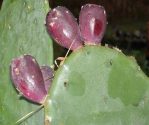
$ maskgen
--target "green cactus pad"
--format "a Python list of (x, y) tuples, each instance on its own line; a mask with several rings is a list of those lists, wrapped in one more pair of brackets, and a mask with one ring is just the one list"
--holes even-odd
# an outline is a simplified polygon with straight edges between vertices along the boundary
[(55, 75), (52, 87), (49, 94), (49, 98), (47, 108), (47, 115), (46, 119), (52, 124), (49, 125), (149, 125), (149, 80), (141, 70), (134, 59), (126, 56), (117, 50), (99, 46), (87, 46), (83, 48), (74, 52), (68, 57), (64, 63), (58, 70)]
[[(14, 125), (16, 121), (20, 119), (24, 116), (40, 107), (24, 99), (19, 97), (19, 95), (16, 91), (11, 82), (9, 72), (9, 66), (12, 59), (19, 56), (23, 54), (30, 54), (36, 58), (40, 65), (46, 64), (51, 65), (53, 61), (53, 51), (52, 42), (46, 31), (45, 25), (44, 24), (46, 15), (49, 9), (48, 1), (46, 0), (40, 1), (42, 0), (4, 0), (2, 8), (0, 12), (0, 125)], [(33, 116), (21, 124), (23, 125), (44, 125), (44, 115), (42, 110)]]

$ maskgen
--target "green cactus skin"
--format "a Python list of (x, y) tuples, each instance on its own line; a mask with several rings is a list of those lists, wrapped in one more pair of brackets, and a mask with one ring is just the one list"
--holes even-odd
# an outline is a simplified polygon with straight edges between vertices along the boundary
[[(25, 115), (39, 108), (39, 105), (36, 105), (25, 100), (26, 99), (19, 98), (18, 94), (13, 87), (10, 79), (9, 70), (9, 66), (12, 59), (12, 58), (17, 57), (23, 54), (30, 54), (36, 58), (40, 65), (46, 64), (47, 65), (51, 65), (53, 62), (53, 51), (52, 42), (48, 35), (44, 24), (46, 15), (49, 9), (48, 1), (46, 0), (40, 1), (42, 0), (4, 0), (3, 6), (1, 11), (0, 14), (0, 125), (14, 125), (17, 120), (18, 120)], [(33, 116), (21, 124), (24, 125), (43, 125), (44, 123), (44, 115), (43, 110), (41, 110)]]
[(57, 71), (53, 82), (52, 87), (49, 93), (49, 100), (47, 101), (46, 112), (46, 118), (50, 125), (149, 125), (149, 80), (147, 76), (142, 72), (134, 59), (127, 57), (119, 51), (105, 47), (99, 46), (87, 46), (74, 52), (69, 56), (61, 67)]

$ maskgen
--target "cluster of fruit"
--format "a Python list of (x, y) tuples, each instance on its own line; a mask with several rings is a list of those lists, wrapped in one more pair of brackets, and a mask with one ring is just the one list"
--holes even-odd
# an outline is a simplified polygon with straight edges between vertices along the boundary
[[(106, 14), (104, 9), (102, 6), (91, 4), (85, 4), (81, 9), (80, 15), (79, 18), (79, 27), (76, 20), (73, 16), (72, 14), (67, 8), (59, 6), (49, 11), (46, 18), (46, 24), (47, 30), (51, 37), (58, 43), (62, 46), (69, 49), (74, 50), (75, 50), (83, 46), (83, 44), (90, 44), (95, 45), (100, 44), (104, 34), (106, 27)], [(24, 55), (20, 57), (13, 59), (11, 63), (11, 77), (15, 87), (19, 92), (21, 94), (26, 98), (32, 101), (37, 103), (42, 104), (45, 102), (48, 92), (53, 76), (54, 73), (52, 69), (48, 66), (41, 66), (41, 68), (35, 59), (35, 58), (30, 55)]]
[(79, 24), (78, 26), (77, 21), (72, 14), (67, 8), (59, 6), (53, 9), (47, 14), (46, 23), (47, 30), (50, 35), (57, 43), (66, 48), (73, 50), (77, 49), (83, 46), (83, 44), (91, 44), (95, 45), (101, 43), (106, 27), (107, 22), (106, 19), (106, 14), (105, 9), (101, 6), (93, 4), (87, 4), (83, 6), (82, 6), (79, 17)]

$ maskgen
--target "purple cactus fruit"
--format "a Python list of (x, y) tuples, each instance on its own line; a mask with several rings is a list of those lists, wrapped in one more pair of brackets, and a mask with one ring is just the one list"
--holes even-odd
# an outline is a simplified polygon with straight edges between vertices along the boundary
[(41, 66), (40, 69), (41, 67), (41, 71), (43, 76), (45, 87), (45, 88), (47, 92), (47, 94), (50, 87), (54, 76), (54, 72), (53, 69), (48, 66)]
[[(76, 20), (72, 14), (67, 8), (60, 6), (57, 7), (49, 11), (46, 18), (46, 24), (47, 30), (51, 37), (59, 44), (64, 47), (68, 49), (75, 50), (81, 47), (83, 43), (81, 41), (79, 29), (79, 27)], [(71, 45), (71, 49), (70, 47)]]
[(106, 27), (107, 22), (106, 19), (106, 14), (105, 10), (102, 6), (93, 4), (88, 4), (84, 5), (81, 9), (81, 10), (79, 18), (79, 25), (82, 39), (84, 40), (85, 44), (91, 44), (95, 45), (101, 43), (101, 41), (103, 37)]
[(46, 89), (45, 91), (44, 80), (42, 74), (42, 73), (38, 64), (34, 57), (33, 57), (29, 55), (25, 55), (18, 58), (13, 59), (11, 63), (11, 77), (14, 84), (14, 85), (19, 92), (27, 99), (40, 104), (43, 104), (46, 98), (47, 94)]

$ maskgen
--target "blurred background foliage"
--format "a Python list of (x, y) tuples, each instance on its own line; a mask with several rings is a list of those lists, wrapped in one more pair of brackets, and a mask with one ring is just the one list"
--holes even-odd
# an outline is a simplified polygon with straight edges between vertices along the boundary
[[(122, 50), (125, 54), (132, 56), (134, 56), (144, 72), (148, 75), (149, 75), (149, 0), (49, 0), (50, 7), (53, 8), (57, 6), (64, 6), (71, 10), (71, 12), (76, 16), (74, 17), (78, 18), (81, 6), (87, 3), (98, 4), (99, 4), (105, 7), (107, 13), (108, 23), (107, 30), (104, 38), (102, 42), (103, 45), (107, 44), (112, 47), (117, 47)], [(55, 55), (55, 59), (60, 56), (64, 56), (67, 50), (62, 48), (56, 44), (54, 44)], [(2, 0), (0, 0), (0, 5), (2, 2)]]

